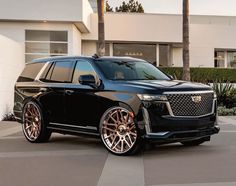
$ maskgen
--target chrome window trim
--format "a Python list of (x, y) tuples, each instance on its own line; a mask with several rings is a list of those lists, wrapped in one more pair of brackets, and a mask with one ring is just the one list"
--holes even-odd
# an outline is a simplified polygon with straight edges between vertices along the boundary
[(79, 126), (66, 124), (56, 123), (50, 122), (49, 125), (49, 127), (51, 123), (51, 125), (62, 126), (69, 127), (82, 129), (97, 130), (97, 127), (89, 126)]
[(163, 92), (164, 95), (169, 94), (199, 94), (210, 93), (214, 93), (214, 91), (212, 90), (208, 90), (210, 91), (181, 91), (167, 92)]
[(88, 132), (86, 131), (87, 132), (83, 131), (79, 131), (68, 129), (59, 128), (55, 127), (47, 126), (48, 129), (51, 129), (60, 131), (73, 132), (73, 133), (86, 134), (90, 135), (99, 136), (99, 134), (97, 133)]
[(46, 62), (37, 75), (34, 80), (37, 81), (41, 81), (39, 80), (40, 78), (40, 77), (45, 70), (49, 64), (51, 62)]
[(151, 134), (150, 120), (148, 111), (147, 110), (144, 106), (142, 109), (143, 109), (143, 115), (145, 126), (146, 134)]

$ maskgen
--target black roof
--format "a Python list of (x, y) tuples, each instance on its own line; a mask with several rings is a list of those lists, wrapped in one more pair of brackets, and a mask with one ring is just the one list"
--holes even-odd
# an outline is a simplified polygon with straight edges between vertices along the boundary
[(35, 59), (31, 62), (33, 63), (42, 62), (46, 62), (58, 60), (73, 59), (79, 59), (96, 60), (105, 60), (103, 59), (110, 60), (118, 60), (133, 61), (131, 60), (139, 61), (143, 61), (143, 60), (135, 58), (129, 57), (117, 57), (105, 56), (97, 58), (90, 56), (58, 56), (54, 57), (51, 57)]

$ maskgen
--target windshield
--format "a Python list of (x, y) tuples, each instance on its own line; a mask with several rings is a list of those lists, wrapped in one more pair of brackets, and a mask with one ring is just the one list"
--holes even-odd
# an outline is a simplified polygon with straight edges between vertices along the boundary
[(114, 80), (170, 80), (170, 78), (158, 69), (151, 64), (147, 62), (141, 61), (120, 61), (104, 60), (100, 60), (96, 63), (107, 79)]

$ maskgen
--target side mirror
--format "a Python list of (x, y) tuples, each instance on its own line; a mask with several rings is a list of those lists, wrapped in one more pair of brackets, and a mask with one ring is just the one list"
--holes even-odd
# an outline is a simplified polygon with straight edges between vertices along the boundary
[(81, 85), (86, 85), (93, 86), (93, 88), (96, 84), (96, 83), (95, 79), (93, 75), (81, 75), (78, 80)]

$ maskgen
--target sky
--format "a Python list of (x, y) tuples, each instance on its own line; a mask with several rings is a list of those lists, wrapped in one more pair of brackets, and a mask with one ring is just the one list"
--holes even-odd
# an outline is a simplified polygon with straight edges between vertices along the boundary
[[(190, 2), (190, 14), (195, 15), (221, 15), (232, 16), (236, 16), (236, 0), (189, 0)], [(182, 13), (182, 0), (138, 0), (143, 6), (146, 13), (165, 13), (178, 14)], [(124, 0), (108, 0), (109, 4), (114, 7), (120, 5)]]

